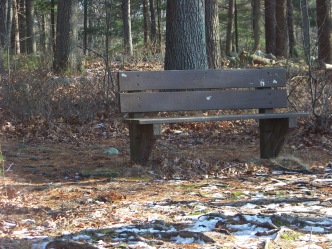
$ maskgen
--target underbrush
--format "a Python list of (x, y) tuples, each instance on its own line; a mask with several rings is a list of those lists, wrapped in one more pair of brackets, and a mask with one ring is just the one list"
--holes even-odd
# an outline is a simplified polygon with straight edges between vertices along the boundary
[(331, 132), (332, 124), (332, 70), (318, 70), (308, 71), (300, 67), (293, 67), (288, 69), (288, 73), (289, 85), (288, 84), (289, 101), (291, 109), (298, 111), (306, 111), (312, 114), (307, 121), (307, 128), (313, 132), (322, 134)]
[(114, 90), (114, 81), (105, 82), (103, 75), (81, 76), (76, 77), (56, 76), (43, 69), (38, 69), (27, 72), (23, 71), (14, 73), (10, 79), (6, 79), (2, 80), (1, 85), (2, 90), (1, 107), (12, 120), (17, 123), (28, 122), (32, 119), (37, 119), (42, 120), (51, 125), (52, 124), (59, 121), (71, 124), (83, 124), (92, 121), (95, 116), (108, 116), (116, 111), (116, 96)]
[[(90, 68), (84, 73), (78, 76), (53, 75), (47, 65), (38, 67), (15, 69), (1, 77), (0, 107), (2, 116), (2, 122), (9, 121), (13, 124), (27, 124), (32, 121), (42, 123), (44, 128), (48, 129), (58, 122), (70, 125), (79, 125), (91, 123), (97, 116), (100, 120), (116, 117), (118, 112), (116, 81), (111, 73), (106, 72), (102, 63), (87, 64)], [(313, 132), (325, 133), (331, 131), (332, 119), (332, 72), (323, 70), (308, 71), (305, 66), (293, 64), (287, 68), (288, 76), (288, 88), (290, 109), (296, 111), (306, 111), (312, 114), (304, 123), (307, 130)], [(123, 70), (160, 70), (162, 64), (154, 62), (137, 63), (139, 62), (115, 64), (111, 63), (112, 71)]]

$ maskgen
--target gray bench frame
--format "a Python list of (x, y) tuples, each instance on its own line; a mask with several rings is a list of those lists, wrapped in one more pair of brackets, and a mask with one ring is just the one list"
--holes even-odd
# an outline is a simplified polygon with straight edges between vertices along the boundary
[[(119, 95), (121, 112), (130, 114), (123, 121), (129, 125), (130, 151), (131, 161), (138, 164), (147, 164), (156, 139), (161, 136), (161, 125), (166, 124), (188, 122), (203, 122), (252, 119), (259, 120), (260, 148), (260, 158), (272, 158), (278, 155), (282, 147), (285, 137), (290, 129), (297, 126), (296, 118), (310, 115), (304, 112), (275, 112), (275, 108), (286, 110), (288, 102), (286, 87), (286, 71), (282, 68), (265, 68), (263, 69), (210, 70), (149, 71), (124, 71), (118, 73)], [(191, 116), (177, 116), (163, 117), (157, 116), (158, 112), (198, 111), (219, 110), (227, 109), (236, 110), (257, 110), (256, 112), (231, 115)]]

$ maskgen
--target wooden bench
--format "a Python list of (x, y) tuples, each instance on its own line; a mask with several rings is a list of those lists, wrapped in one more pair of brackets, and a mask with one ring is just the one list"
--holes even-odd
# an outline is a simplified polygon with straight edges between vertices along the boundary
[[(280, 112), (281, 108), (287, 111), (286, 71), (282, 68), (266, 68), (264, 69), (209, 70), (153, 71), (124, 71), (118, 73), (119, 95), (121, 112), (130, 114), (124, 120), (129, 126), (130, 148), (130, 156), (133, 163), (145, 164), (148, 160), (156, 140), (161, 134), (161, 125), (166, 124), (186, 122), (203, 122), (252, 119), (259, 120), (260, 146), (260, 158), (269, 158), (276, 157), (279, 153), (288, 130), (296, 127), (296, 117), (306, 117), (309, 113)], [(241, 114), (223, 115), (211, 115), (187, 116), (171, 115), (179, 111), (191, 111), (226, 110), (243, 110)], [(158, 112), (169, 112), (169, 116), (165, 117), (158, 116)], [(278, 114), (274, 111), (278, 107)]]

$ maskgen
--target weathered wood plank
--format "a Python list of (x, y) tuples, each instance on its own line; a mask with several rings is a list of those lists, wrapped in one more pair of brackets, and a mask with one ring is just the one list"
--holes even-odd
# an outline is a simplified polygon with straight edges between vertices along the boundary
[(239, 109), (277, 108), (283, 108), (287, 107), (287, 98), (286, 89), (279, 90), (263, 89), (261, 90), (254, 90), (250, 91), (242, 90), (214, 91), (192, 91), (170, 92), (145, 92), (123, 93), (120, 94), (121, 112), (146, 112), (169, 111), (180, 111), (203, 110)]
[(183, 70), (151, 71), (124, 71), (118, 73), (119, 87), (119, 92), (126, 91), (162, 90), (170, 89), (173, 90), (187, 89), (226, 88), (271, 87), (286, 87), (286, 71), (282, 68), (264, 68), (262, 69), (248, 69), (226, 70)]
[(293, 113), (284, 113), (254, 114), (250, 114), (228, 115), (202, 116), (190, 116), (170, 117), (166, 117), (132, 118), (128, 118), (123, 121), (129, 124), (162, 124), (173, 123), (194, 122), (208, 122), (221, 121), (244, 120), (253, 119), (257, 120), (266, 119), (278, 119), (287, 118), (292, 119), (300, 117), (307, 117), (310, 113)]

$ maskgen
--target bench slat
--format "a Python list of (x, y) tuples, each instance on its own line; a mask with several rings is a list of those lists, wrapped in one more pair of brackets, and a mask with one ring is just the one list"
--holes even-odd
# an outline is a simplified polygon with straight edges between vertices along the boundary
[(249, 69), (225, 70), (187, 70), (147, 71), (126, 71), (118, 73), (119, 87), (120, 92), (125, 91), (163, 90), (172, 89), (172, 90), (189, 89), (226, 88), (240, 88), (271, 87), (286, 87), (286, 71), (282, 68), (264, 68), (255, 70)]
[(223, 121), (242, 120), (253, 119), (257, 120), (264, 119), (273, 119), (290, 118), (307, 117), (310, 113), (295, 113), (292, 112), (288, 113), (280, 113), (258, 114), (250, 114), (228, 115), (202, 116), (190, 116), (170, 117), (136, 118), (130, 118), (123, 120), (129, 124), (160, 124), (172, 123), (195, 122), (204, 122)]
[(148, 112), (171, 111), (183, 111), (206, 110), (237, 109), (248, 109), (271, 108), (283, 108), (287, 107), (287, 94), (285, 89), (278, 90), (264, 89), (259, 90), (239, 90), (217, 91), (193, 91), (171, 92), (144, 92), (120, 93), (120, 106), (122, 112)]

